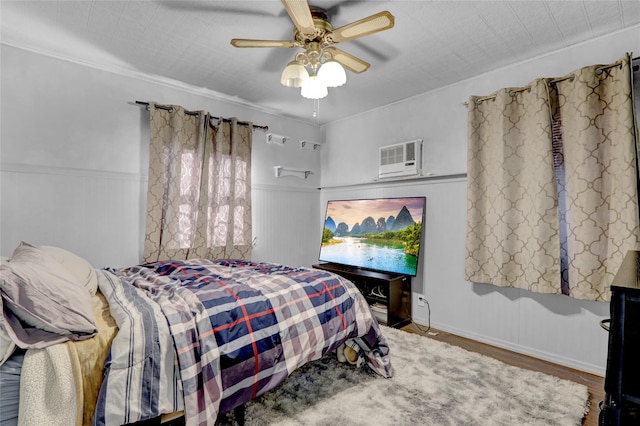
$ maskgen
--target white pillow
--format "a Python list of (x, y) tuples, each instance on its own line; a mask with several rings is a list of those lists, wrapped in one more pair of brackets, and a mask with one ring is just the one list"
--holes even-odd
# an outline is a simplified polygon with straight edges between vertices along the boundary
[(96, 294), (98, 279), (96, 271), (88, 261), (81, 257), (71, 252), (61, 248), (52, 246), (39, 246), (39, 248), (50, 255), (67, 269), (82, 282), (92, 296)]
[[(23, 347), (45, 347), (47, 342), (60, 341), (61, 336), (66, 340), (79, 340), (91, 337), (97, 332), (93, 316), (92, 298), (85, 286), (70, 272), (52, 257), (42, 250), (29, 244), (22, 242), (16, 249), (7, 264), (0, 265), (0, 288), (4, 310), (5, 331), (15, 343)], [(15, 321), (14, 316), (29, 326), (43, 331), (35, 332)]]

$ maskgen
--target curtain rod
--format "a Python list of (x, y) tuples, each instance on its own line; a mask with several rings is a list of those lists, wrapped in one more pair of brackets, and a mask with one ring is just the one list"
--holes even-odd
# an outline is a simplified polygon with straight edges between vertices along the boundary
[[(549, 81), (549, 85), (551, 85), (564, 81), (568, 80), (573, 81), (575, 78), (575, 76), (571, 75), (570, 76), (553, 79)], [(514, 96), (517, 93), (527, 91), (531, 92), (531, 86), (524, 86), (524, 87), (513, 89), (509, 92), (510, 96)], [(494, 95), (490, 95), (476, 99), (476, 104), (480, 103), (487, 100), (494, 100), (497, 96), (495, 93)], [(601, 74), (604, 69), (610, 68), (617, 65), (608, 66), (596, 69), (596, 74)], [(464, 105), (468, 107), (468, 102), (465, 102)]]
[[(606, 65), (595, 69), (595, 74), (600, 75), (604, 70), (618, 66), (622, 66), (622, 63), (613, 63), (615, 64)], [(568, 80), (574, 81), (575, 76), (571, 75), (570, 76), (553, 79), (549, 81), (549, 85)], [(632, 72), (634, 73), (640, 71), (640, 64), (633, 65), (633, 63), (637, 61), (640, 62), (640, 57), (636, 57), (631, 60), (632, 64)], [(495, 99), (497, 95), (494, 94), (476, 99), (476, 105), (484, 101), (489, 100)], [(516, 93), (528, 90), (530, 91), (530, 86), (525, 86), (520, 88), (514, 89), (509, 92), (512, 97)], [(464, 102), (463, 105), (468, 107), (468, 102)]]
[[(264, 126), (252, 124), (254, 130), (261, 130), (265, 132), (269, 131), (269, 127), (265, 124)], [(156, 108), (166, 110), (170, 112), (174, 109), (170, 106), (156, 104), (155, 106)], [(149, 102), (139, 101), (135, 101), (135, 103), (141, 106), (145, 106), (148, 110), (150, 106)], [(199, 112), (185, 110), (185, 114), (195, 116), (199, 114)], [(230, 122), (231, 120), (213, 116), (210, 116), (217, 120), (221, 120), (225, 122)], [(248, 125), (250, 122), (242, 121), (238, 121), (239, 124)]]

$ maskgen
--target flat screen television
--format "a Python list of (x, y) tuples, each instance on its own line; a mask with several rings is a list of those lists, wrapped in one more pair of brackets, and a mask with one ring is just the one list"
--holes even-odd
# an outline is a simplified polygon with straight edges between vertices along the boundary
[(325, 215), (319, 259), (321, 261), (356, 268), (415, 276), (417, 272), (420, 249), (423, 242), (422, 224), (425, 218), (426, 197), (399, 197), (393, 198), (338, 200), (328, 201)]

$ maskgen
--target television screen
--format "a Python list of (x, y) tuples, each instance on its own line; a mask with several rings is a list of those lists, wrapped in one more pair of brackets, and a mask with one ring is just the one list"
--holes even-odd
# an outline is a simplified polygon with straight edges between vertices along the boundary
[(363, 199), (349, 200), (328, 200), (324, 223), (319, 260), (359, 268), (416, 276), (422, 236), (422, 225), (425, 214), (426, 197), (404, 197), (398, 198)]

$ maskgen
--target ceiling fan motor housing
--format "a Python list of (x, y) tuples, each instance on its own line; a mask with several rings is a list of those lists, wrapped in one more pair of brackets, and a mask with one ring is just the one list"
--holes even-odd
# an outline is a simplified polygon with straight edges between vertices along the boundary
[(313, 35), (304, 35), (298, 28), (294, 26), (294, 39), (298, 41), (304, 45), (308, 42), (314, 41), (323, 45), (328, 44), (334, 44), (329, 42), (325, 36), (333, 30), (333, 27), (330, 22), (326, 13), (322, 8), (312, 7), (310, 9), (315, 27), (315, 31)]

